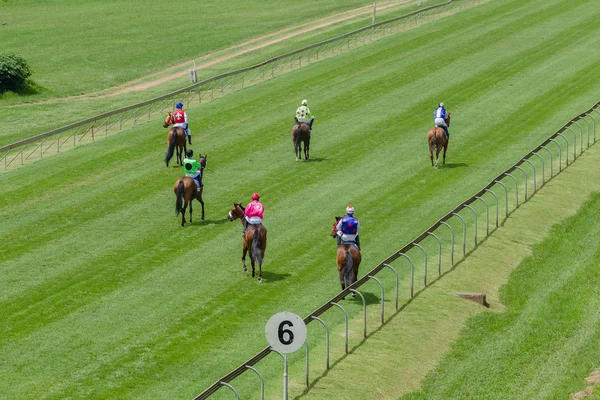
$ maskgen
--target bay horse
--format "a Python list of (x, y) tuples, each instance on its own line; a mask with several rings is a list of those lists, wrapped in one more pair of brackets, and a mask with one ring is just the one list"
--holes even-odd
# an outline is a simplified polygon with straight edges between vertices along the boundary
[[(248, 272), (245, 260), (246, 255), (249, 250), (250, 254), (250, 257), (252, 269), (252, 277), (255, 277), (255, 264), (258, 263), (259, 269), (258, 278), (258, 282), (262, 282), (262, 264), (267, 243), (267, 229), (261, 224), (248, 224), (248, 225), (242, 237), (243, 250), (242, 251), (242, 260), (244, 272)], [(245, 208), (239, 203), (234, 203), (232, 209), (227, 216), (228, 220), (233, 221), (239, 218), (243, 226), (245, 214), (244, 212)]]
[[(169, 130), (167, 141), (168, 147), (167, 151), (165, 155), (165, 161), (167, 168), (173, 155), (175, 148), (177, 153), (177, 161), (179, 165), (183, 165), (183, 156), (187, 150), (186, 143), (186, 139), (185, 132), (183, 128), (178, 128), (174, 127)], [(172, 113), (168, 111), (168, 115), (163, 124), (163, 127), (166, 128), (174, 123), (174, 119)]]
[[(358, 270), (361, 262), (361, 254), (358, 246), (351, 244), (340, 244), (337, 248), (336, 260), (339, 277), (342, 290), (349, 286), (357, 281)], [(335, 222), (331, 231), (331, 236), (337, 239), (337, 225), (341, 217), (335, 217)], [(354, 293), (352, 295), (354, 298)]]
[[(439, 153), (443, 148), (443, 165), (445, 165), (445, 161), (448, 144), (448, 137), (447, 139), (443, 128), (435, 126), (429, 130), (428, 135), (428, 143), (431, 161), (432, 164), (437, 170), (439, 162)], [(450, 125), (450, 113), (448, 113), (447, 121), (446, 121), (448, 128)], [(434, 150), (436, 154), (435, 157), (435, 166), (433, 161), (434, 157), (433, 156)]]
[[(181, 212), (182, 220), (181, 226), (184, 226), (186, 222), (185, 215), (186, 208), (187, 208), (189, 204), (190, 223), (192, 223), (192, 217), (193, 209), (192, 204), (194, 199), (198, 200), (202, 207), (202, 212), (201, 219), (205, 220), (205, 212), (203, 198), (202, 200), (203, 187), (197, 188), (197, 185), (191, 177), (184, 176), (179, 178), (174, 185), (174, 192), (176, 196), (176, 203), (175, 210), (177, 215)], [(203, 171), (206, 166), (207, 155), (205, 155), (200, 157), (199, 161), (201, 165), (202, 177), (203, 175)]]
[(310, 127), (307, 123), (296, 121), (293, 127), (292, 132), (292, 136), (296, 158), (296, 162), (302, 158), (302, 142), (304, 145), (304, 150), (305, 160), (309, 160), (310, 131)]

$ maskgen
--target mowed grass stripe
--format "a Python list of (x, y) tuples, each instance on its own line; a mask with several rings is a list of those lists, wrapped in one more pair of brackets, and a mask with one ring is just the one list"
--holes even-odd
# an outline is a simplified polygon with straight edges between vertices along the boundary
[[(312, 95), (303, 92), (307, 81), (319, 76), (335, 78), (342, 70), (327, 71), (339, 62), (356, 68), (373, 66), (375, 49), (369, 48), (327, 62), (199, 108), (206, 116), (207, 134), (194, 136), (211, 155), (206, 177), (210, 224), (181, 229), (172, 213), (174, 199), (170, 187), (181, 171), (160, 166), (164, 148), (164, 132), (145, 127), (132, 132), (132, 136), (110, 138), (106, 143), (136, 142), (135, 148), (97, 163), (122, 164), (110, 175), (115, 187), (100, 191), (98, 204), (107, 203), (104, 210), (71, 231), (70, 235), (83, 237), (96, 223), (99, 227), (118, 224), (142, 255), (118, 261), (118, 246), (113, 259), (96, 244), (96, 258), (109, 277), (121, 268), (129, 271), (122, 281), (94, 282), (99, 288), (82, 295), (82, 308), (73, 303), (69, 313), (8, 346), (11, 354), (19, 354), (42, 339), (71, 346), (70, 362), (55, 373), (40, 365), (37, 376), (54, 375), (54, 396), (63, 397), (91, 390), (91, 397), (115, 397), (158, 391), (162, 393), (184, 384), (190, 392), (223, 374), (223, 364), (235, 365), (264, 345), (261, 334), (264, 316), (286, 307), (305, 314), (338, 290), (336, 274), (332, 265), (333, 243), (327, 236), (333, 217), (349, 202), (362, 209), (361, 222), (377, 229), (365, 229), (363, 240), (370, 242), (365, 258), (373, 265), (440, 216), (436, 209), (422, 205), (445, 203), (448, 209), (483, 184), (482, 177), (498, 174), (496, 169), (485, 167), (489, 156), (511, 164), (526, 148), (495, 149), (474, 154), (461, 140), (486, 133), (477, 130), (481, 116), (468, 114), (470, 103), (456, 103), (465, 112), (456, 121), (456, 164), (468, 160), (468, 167), (442, 170), (435, 176), (428, 165), (423, 136), (430, 123), (430, 110), (425, 118), (404, 118), (405, 110), (392, 103), (406, 82), (388, 72), (397, 67), (385, 60), (389, 80), (378, 80), (371, 89), (380, 94), (380, 101), (374, 95), (364, 102), (352, 80)], [(268, 226), (271, 232), (266, 269), (273, 274), (261, 287), (240, 273), (239, 261), (239, 226), (219, 224), (233, 202), (260, 186), (268, 208)], [(301, 97), (319, 100), (314, 109), (318, 119), (312, 156), (323, 160), (294, 166), (289, 135), (289, 114)], [(85, 334), (70, 343), (58, 339), (67, 326), (77, 331), (100, 317), (99, 326), (109, 326), (110, 336), (86, 342)], [(93, 162), (104, 150), (105, 144), (99, 144), (59, 157), (67, 172), (77, 167), (77, 156)], [(550, 133), (528, 121), (529, 135), (510, 132), (516, 125), (505, 125), (506, 135), (536, 144)], [(423, 91), (432, 99), (437, 88), (436, 71), (432, 71), (426, 90), (414, 87), (405, 92), (408, 100)], [(563, 84), (571, 101), (583, 109), (593, 102), (593, 90), (583, 96)], [(546, 123), (562, 126), (562, 114), (574, 114), (557, 101), (546, 109), (557, 114)], [(131, 176), (143, 176), (144, 168), (159, 170), (128, 192)], [(539, 85), (546, 87), (552, 82), (551, 71), (564, 67), (556, 64), (540, 78)], [(29, 173), (17, 172), (2, 180), (29, 182)], [(219, 324), (212, 318), (230, 311), (234, 322)], [(86, 271), (73, 286), (94, 281), (92, 272)], [(34, 165), (50, 171), (59, 161), (47, 160)], [(106, 185), (100, 180), (73, 192), (76, 199), (88, 186), (102, 188)], [(471, 96), (483, 97), (494, 88), (481, 86)], [(46, 282), (49, 294), (60, 278), (60, 272)], [(72, 209), (94, 208), (94, 203), (87, 198)], [(573, 78), (573, 70), (557, 79), (557, 87)], [(78, 263), (62, 262), (61, 268), (80, 270)], [(345, 169), (349, 153), (358, 168)], [(28, 264), (17, 263), (9, 270), (17, 280), (19, 266)], [(120, 210), (129, 199), (130, 220)], [(355, 110), (377, 110), (353, 119)], [(441, 182), (446, 179), (453, 189), (440, 192)], [(355, 104), (333, 96), (335, 92), (346, 94)], [(23, 391), (36, 390), (29, 381), (21, 383)], [(388, 218), (398, 216), (401, 209), (405, 216), (400, 224)], [(84, 168), (66, 179), (88, 176)], [(79, 374), (69, 373), (76, 361), (82, 367)], [(380, 50), (394, 43), (392, 39), (376, 44)], [(213, 352), (207, 347), (220, 342), (222, 351)], [(46, 358), (55, 357), (59, 352), (50, 346)], [(137, 166), (140, 153), (150, 166)], [(227, 128), (218, 128), (224, 119), (233, 120)], [(498, 112), (511, 111), (512, 104), (504, 104)], [(495, 106), (495, 102), (483, 100), (480, 107)], [(17, 190), (9, 204), (24, 196)], [(341, 110), (335, 118), (329, 118), (329, 110)], [(219, 114), (219, 107), (233, 104), (230, 109)], [(511, 78), (521, 82), (517, 71), (511, 71)], [(532, 59), (532, 68), (539, 68), (542, 62)], [(260, 147), (244, 137), (260, 139)], [(241, 172), (253, 166), (250, 178)], [(111, 383), (98, 390), (97, 381)], [(127, 193), (122, 199), (113, 199), (118, 192)], [(20, 379), (18, 372), (4, 379)], [(524, 100), (531, 92), (524, 90), (521, 96)], [(59, 192), (50, 185), (44, 191)], [(7, 215), (8, 219), (17, 220), (19, 216)], [(172, 244), (179, 252), (168, 250)], [(392, 225), (388, 231), (378, 228)], [(21, 357), (26, 368), (28, 358)], [(360, 55), (371, 58), (362, 62)]]

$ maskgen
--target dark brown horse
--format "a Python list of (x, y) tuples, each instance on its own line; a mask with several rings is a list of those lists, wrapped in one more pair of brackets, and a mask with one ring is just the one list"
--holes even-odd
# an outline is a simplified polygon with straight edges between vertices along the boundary
[[(342, 290), (357, 281), (358, 270), (361, 262), (361, 253), (357, 246), (352, 244), (340, 244), (337, 248), (336, 262), (341, 286)], [(337, 225), (341, 217), (335, 217), (335, 222), (332, 228), (331, 236), (335, 238), (337, 237)]]
[(292, 132), (292, 136), (296, 157), (296, 162), (302, 158), (302, 142), (304, 145), (304, 150), (305, 160), (309, 160), (310, 131), (310, 127), (307, 123), (296, 121), (293, 127)]
[[(167, 153), (165, 155), (165, 161), (167, 168), (176, 148), (177, 154), (177, 161), (179, 165), (183, 165), (183, 156), (187, 150), (186, 143), (186, 139), (185, 132), (183, 128), (176, 128), (174, 127), (169, 130), (167, 141), (168, 147)], [(163, 124), (163, 127), (166, 128), (174, 123), (173, 115), (170, 111), (168, 115)]]
[[(174, 190), (176, 197), (176, 214), (177, 216), (180, 212), (182, 216), (182, 221), (181, 225), (184, 226), (186, 222), (185, 215), (186, 208), (187, 208), (189, 204), (190, 223), (192, 223), (192, 215), (193, 209), (192, 204), (194, 199), (197, 199), (200, 203), (202, 207), (202, 212), (201, 219), (204, 220), (205, 216), (205, 212), (203, 198), (202, 200), (203, 187), (197, 188), (197, 185), (191, 177), (184, 176), (177, 180), (174, 186)], [(203, 171), (206, 165), (207, 154), (200, 157), (201, 170)]]
[[(428, 143), (431, 161), (432, 164), (437, 170), (439, 162), (439, 153), (443, 148), (443, 165), (445, 165), (445, 161), (448, 144), (448, 137), (447, 139), (443, 128), (435, 126), (429, 130), (428, 135)], [(450, 125), (450, 114), (449, 112), (446, 122), (448, 128)], [(435, 165), (433, 159), (434, 159), (433, 154), (435, 150)]]
[[(258, 263), (259, 268), (258, 281), (262, 282), (262, 264), (267, 243), (267, 229), (261, 224), (248, 224), (248, 225), (242, 238), (243, 247), (242, 260), (244, 272), (248, 271), (245, 261), (246, 254), (250, 250), (250, 255), (252, 270), (252, 277), (255, 277), (255, 263)], [(240, 218), (243, 226), (245, 213), (244, 212), (245, 208), (240, 203), (234, 203), (232, 210), (228, 214), (227, 218), (231, 221)]]

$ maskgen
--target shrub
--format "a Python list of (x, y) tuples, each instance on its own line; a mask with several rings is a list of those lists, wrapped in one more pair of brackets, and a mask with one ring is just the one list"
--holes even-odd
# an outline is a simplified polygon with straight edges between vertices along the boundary
[(8, 54), (4, 55), (0, 55), (0, 92), (11, 91), (17, 91), (27, 86), (27, 79), (31, 76), (32, 72), (27, 62), (23, 57), (13, 54)]

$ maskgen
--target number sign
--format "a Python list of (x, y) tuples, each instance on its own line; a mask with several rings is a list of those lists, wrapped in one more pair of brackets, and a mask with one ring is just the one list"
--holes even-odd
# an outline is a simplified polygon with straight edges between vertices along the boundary
[(307, 334), (307, 329), (303, 320), (296, 314), (288, 312), (281, 312), (272, 316), (267, 323), (265, 332), (267, 341), (272, 348), (284, 354), (295, 352), (305, 343)]

